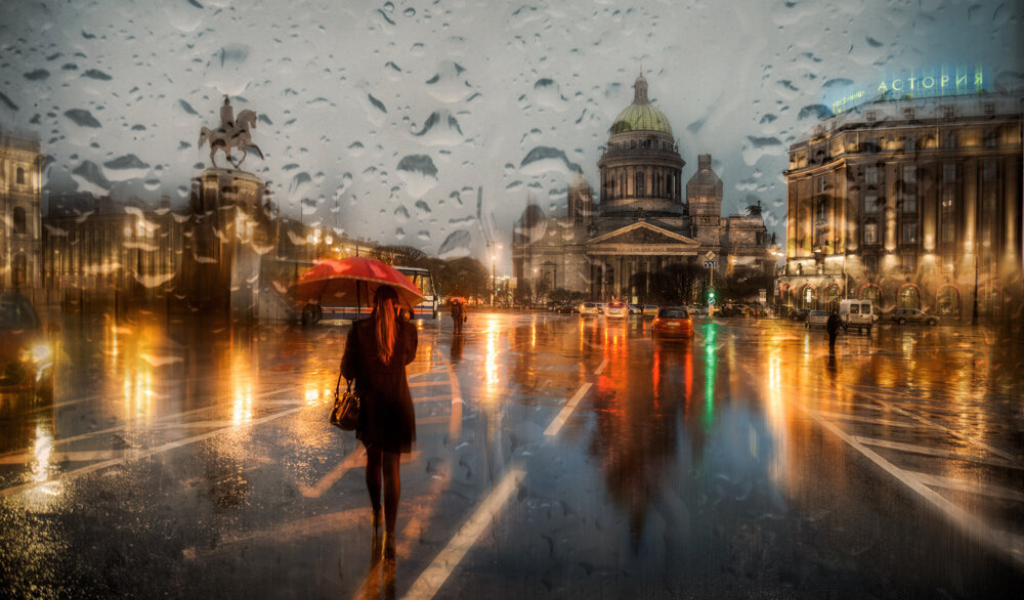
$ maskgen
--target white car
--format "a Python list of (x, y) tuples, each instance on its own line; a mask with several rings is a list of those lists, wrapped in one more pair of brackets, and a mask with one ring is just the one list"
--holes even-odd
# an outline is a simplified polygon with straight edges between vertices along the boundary
[(829, 313), (823, 310), (813, 310), (809, 313), (805, 323), (805, 328), (808, 329), (816, 327), (825, 328), (829, 317)]
[(626, 318), (629, 314), (629, 310), (626, 304), (619, 302), (612, 302), (605, 305), (604, 309), (604, 313), (607, 318)]
[(591, 302), (585, 302), (579, 305), (579, 314), (584, 317), (589, 316), (597, 316), (599, 312), (598, 304)]

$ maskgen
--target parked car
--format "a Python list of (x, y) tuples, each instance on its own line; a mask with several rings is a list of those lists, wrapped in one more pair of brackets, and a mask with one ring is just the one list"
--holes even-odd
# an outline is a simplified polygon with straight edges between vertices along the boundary
[(658, 310), (657, 315), (652, 324), (652, 335), (655, 341), (663, 339), (678, 338), (688, 338), (693, 336), (693, 325), (692, 320), (686, 308), (682, 307), (663, 307)]
[(692, 305), (687, 307), (688, 312), (691, 316), (708, 316), (708, 307)]
[(925, 324), (932, 326), (937, 325), (938, 321), (937, 317), (930, 315), (919, 309), (896, 308), (892, 313), (891, 317), (894, 322), (900, 325), (908, 323)]
[(596, 303), (597, 307), (598, 313), (599, 314), (603, 315), (605, 312), (606, 303)]
[(788, 318), (794, 321), (806, 321), (810, 310), (806, 309), (795, 309), (789, 312)]
[(611, 302), (605, 305), (604, 312), (606, 317), (611, 318), (625, 318), (630, 314), (626, 304), (621, 302), (615, 302)]
[(597, 316), (599, 312), (598, 304), (593, 302), (585, 302), (581, 304), (580, 303), (578, 311), (580, 315), (584, 317), (591, 316)]
[(827, 311), (821, 310), (812, 310), (807, 316), (805, 322), (805, 328), (809, 329), (811, 328), (818, 327), (825, 328), (828, 320), (829, 314)]
[(573, 313), (578, 312), (579, 305), (575, 303), (566, 302), (562, 302), (555, 307), (555, 311), (559, 313)]
[(652, 319), (656, 317), (659, 307), (656, 305), (647, 304), (641, 306), (641, 313), (644, 319), (648, 318)]
[(23, 294), (9, 292), (0, 294), (0, 392), (32, 392), (36, 396), (45, 400), (52, 400), (53, 384), (53, 351), (30, 299)]
[(641, 307), (638, 305), (630, 304), (626, 304), (628, 310), (630, 315), (642, 314)]

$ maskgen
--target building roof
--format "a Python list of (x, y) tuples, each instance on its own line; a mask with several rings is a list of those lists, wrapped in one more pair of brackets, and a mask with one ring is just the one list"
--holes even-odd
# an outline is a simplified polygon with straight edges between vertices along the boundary
[(668, 119), (662, 111), (650, 104), (647, 94), (647, 82), (641, 73), (635, 81), (635, 95), (633, 103), (621, 112), (614, 120), (611, 129), (612, 134), (637, 131), (653, 131), (665, 133), (671, 136), (672, 130)]

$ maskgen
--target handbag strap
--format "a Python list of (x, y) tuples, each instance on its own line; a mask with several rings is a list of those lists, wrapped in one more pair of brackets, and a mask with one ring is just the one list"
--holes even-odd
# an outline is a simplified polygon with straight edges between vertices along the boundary
[[(340, 383), (342, 376), (341, 372), (340, 374), (339, 372), (339, 377), (336, 386), (335, 394), (336, 396), (339, 394), (340, 390)], [(351, 384), (348, 385), (351, 386)]]

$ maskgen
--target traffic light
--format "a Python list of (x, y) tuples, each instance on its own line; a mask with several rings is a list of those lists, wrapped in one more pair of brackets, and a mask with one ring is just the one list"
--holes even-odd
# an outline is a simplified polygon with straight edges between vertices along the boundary
[(715, 297), (716, 295), (714, 290), (710, 290), (708, 293), (708, 303), (712, 305), (715, 301)]

